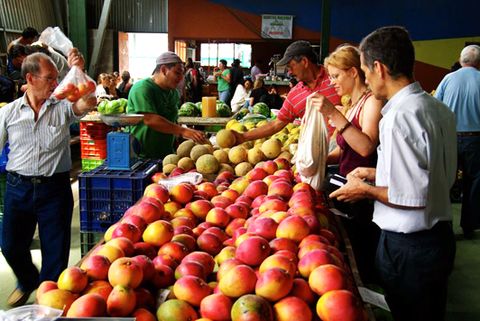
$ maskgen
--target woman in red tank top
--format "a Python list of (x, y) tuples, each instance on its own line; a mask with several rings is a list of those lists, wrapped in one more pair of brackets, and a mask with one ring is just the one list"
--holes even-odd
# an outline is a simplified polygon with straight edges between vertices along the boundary
[(331, 82), (334, 86), (339, 96), (349, 96), (350, 100), (342, 112), (331, 104), (324, 104), (320, 109), (323, 115), (327, 117), (331, 124), (336, 127), (336, 133), (337, 147), (328, 155), (327, 164), (339, 164), (339, 173), (344, 176), (357, 167), (376, 167), (376, 148), (378, 144), (379, 122), (381, 118), (381, 110), (383, 103), (375, 98), (368, 89), (363, 72), (360, 67), (360, 56), (356, 47), (345, 45), (338, 48), (325, 59), (325, 66), (329, 74)]
[[(381, 110), (383, 103), (375, 98), (368, 89), (364, 73), (360, 67), (360, 54), (354, 46), (346, 45), (338, 48), (326, 58), (324, 64), (329, 74), (331, 82), (334, 86), (338, 95), (351, 97), (344, 107), (335, 107), (330, 102), (319, 95), (312, 97), (312, 103), (328, 120), (335, 129), (337, 146), (328, 155), (327, 164), (339, 164), (339, 173), (344, 176), (358, 167), (376, 167), (376, 149), (379, 142), (379, 122), (381, 118)], [(349, 215), (350, 219), (342, 219), (353, 248), (360, 273), (364, 282), (368, 283), (377, 281), (374, 265), (375, 253), (379, 236), (379, 228), (371, 221), (373, 212), (373, 202), (365, 200), (352, 204), (344, 203), (339, 201), (334, 203), (335, 207)]]

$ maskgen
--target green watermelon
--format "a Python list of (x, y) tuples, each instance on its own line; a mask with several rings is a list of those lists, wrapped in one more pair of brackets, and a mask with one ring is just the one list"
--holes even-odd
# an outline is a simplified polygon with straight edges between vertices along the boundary
[(108, 102), (109, 101), (103, 100), (98, 104), (97, 108), (98, 112), (102, 114), (105, 114), (106, 110), (105, 111), (106, 107), (106, 106)]
[(241, 108), (237, 113), (235, 116), (236, 121), (237, 120), (240, 120), (246, 116), (249, 112), (248, 108)]
[(217, 116), (220, 117), (230, 117), (231, 115), (231, 111), (230, 107), (226, 104), (222, 102), (220, 103), (219, 104), (217, 100), (216, 110)]
[(125, 109), (121, 102), (118, 100), (111, 100), (113, 101), (108, 101), (108, 102), (105, 107), (105, 114), (117, 114), (124, 113)]
[(259, 102), (253, 106), (252, 113), (254, 114), (258, 114), (266, 116), (264, 117), (269, 117), (270, 115), (270, 109), (267, 104), (263, 103), (264, 102)]
[(201, 116), (202, 114), (202, 102), (200, 101), (196, 103), (195, 102), (196, 112), (197, 116)]
[(184, 102), (186, 103), (182, 104), (179, 110), (179, 116), (191, 117), (196, 116), (196, 107), (194, 103), (190, 102)]

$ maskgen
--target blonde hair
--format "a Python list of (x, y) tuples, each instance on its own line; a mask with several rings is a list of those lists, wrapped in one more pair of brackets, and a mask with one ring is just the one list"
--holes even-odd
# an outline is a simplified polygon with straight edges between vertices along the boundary
[(361, 70), (360, 53), (358, 48), (348, 44), (344, 44), (336, 48), (324, 61), (324, 67), (332, 66), (343, 70), (347, 70), (351, 68), (356, 68), (359, 76), (363, 83), (365, 80), (365, 73)]
[[(351, 68), (356, 68), (361, 81), (364, 83), (365, 81), (365, 74), (361, 68), (360, 51), (355, 47), (348, 44), (344, 44), (337, 47), (329, 56), (325, 58), (324, 63), (325, 68), (332, 66), (338, 68), (342, 70), (347, 70)], [(344, 95), (341, 100), (343, 107), (341, 113), (346, 116), (347, 112), (353, 107), (352, 104), (351, 97), (348, 95)]]

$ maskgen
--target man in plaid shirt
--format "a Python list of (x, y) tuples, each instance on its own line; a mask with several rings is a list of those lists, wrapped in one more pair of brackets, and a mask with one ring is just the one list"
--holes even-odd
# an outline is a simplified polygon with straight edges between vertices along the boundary
[(306, 98), (314, 92), (318, 92), (329, 99), (335, 105), (340, 105), (340, 98), (331, 84), (327, 73), (324, 67), (318, 64), (318, 58), (310, 43), (306, 41), (296, 41), (289, 45), (286, 50), (284, 56), (276, 65), (286, 65), (290, 73), (299, 81), (297, 85), (290, 90), (276, 119), (266, 125), (245, 133), (240, 133), (234, 132), (238, 143), (270, 136), (283, 129), (287, 124), (292, 122), (297, 118), (302, 118), (304, 114), (306, 106)]

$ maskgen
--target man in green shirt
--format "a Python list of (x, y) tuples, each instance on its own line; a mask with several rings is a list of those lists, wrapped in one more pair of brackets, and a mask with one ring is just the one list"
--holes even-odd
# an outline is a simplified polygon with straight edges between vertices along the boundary
[(226, 60), (222, 59), (218, 63), (218, 68), (215, 67), (214, 78), (217, 82), (217, 89), (220, 100), (224, 102), (229, 103), (230, 99), (230, 86), (231, 76), (230, 69), (227, 68), (227, 64)]
[(156, 60), (156, 67), (151, 77), (142, 80), (134, 84), (130, 91), (128, 101), (127, 113), (135, 113), (144, 115), (143, 121), (137, 125), (130, 127), (130, 133), (136, 137), (141, 145), (141, 149), (140, 156), (144, 158), (163, 159), (165, 156), (174, 152), (173, 145), (175, 135), (179, 135), (187, 139), (191, 139), (199, 143), (205, 143), (206, 139), (203, 132), (187, 128), (176, 124), (178, 116), (178, 110), (180, 103), (178, 92), (176, 88), (179, 83), (183, 78), (184, 72), (184, 65), (180, 58), (173, 52), (164, 52)]

